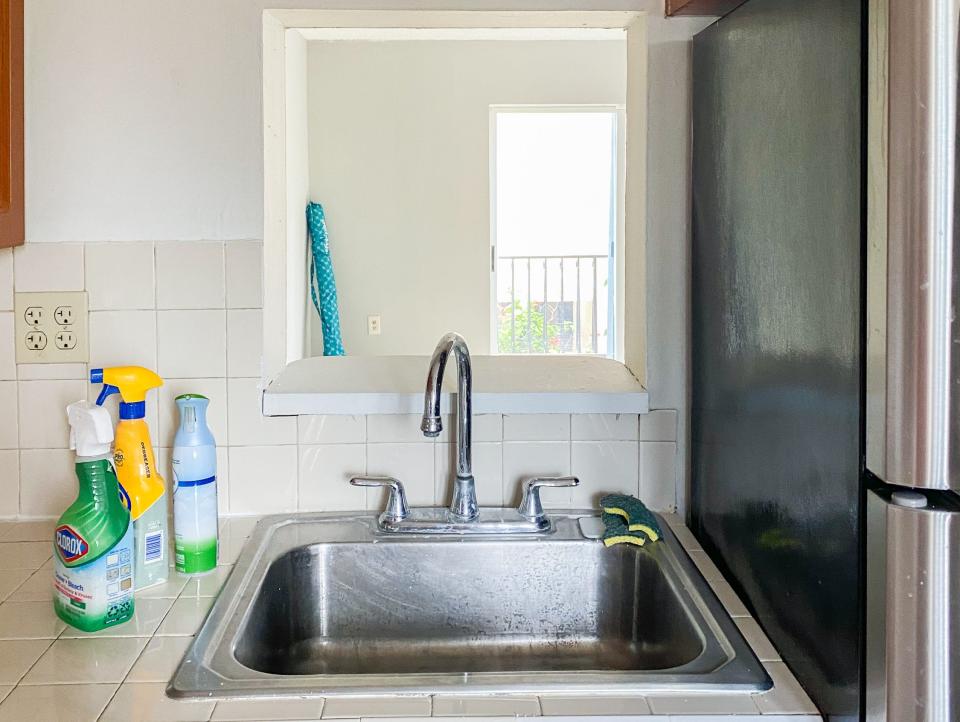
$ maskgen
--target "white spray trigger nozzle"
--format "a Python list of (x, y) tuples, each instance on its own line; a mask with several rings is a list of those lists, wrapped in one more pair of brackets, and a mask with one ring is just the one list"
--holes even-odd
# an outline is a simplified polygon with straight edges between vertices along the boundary
[(71, 404), (66, 408), (70, 430), (70, 448), (76, 450), (77, 456), (87, 457), (102, 456), (110, 453), (112, 442), (114, 438), (113, 424), (108, 411), (102, 407), (86, 401), (79, 401)]

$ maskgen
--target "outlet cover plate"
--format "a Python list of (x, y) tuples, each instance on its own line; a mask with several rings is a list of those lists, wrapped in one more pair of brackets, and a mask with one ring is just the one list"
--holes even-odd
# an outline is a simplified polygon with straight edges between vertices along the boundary
[(88, 305), (86, 291), (74, 292), (47, 292), (15, 293), (15, 333), (16, 363), (21, 364), (81, 363), (88, 362)]

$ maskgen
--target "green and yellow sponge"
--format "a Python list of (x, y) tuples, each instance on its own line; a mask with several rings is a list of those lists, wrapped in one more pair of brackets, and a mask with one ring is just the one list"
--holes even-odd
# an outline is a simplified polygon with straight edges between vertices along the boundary
[(612, 493), (601, 498), (601, 503), (606, 531), (603, 538), (604, 543), (607, 547), (621, 543), (630, 543), (642, 546), (648, 541), (655, 542), (661, 539), (662, 532), (655, 517), (640, 500), (632, 496)]

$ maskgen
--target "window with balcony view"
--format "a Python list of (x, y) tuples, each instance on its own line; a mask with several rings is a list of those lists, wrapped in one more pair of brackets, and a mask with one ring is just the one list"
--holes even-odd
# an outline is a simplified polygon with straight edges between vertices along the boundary
[(545, 107), (495, 107), (491, 109), (491, 135), (492, 263), (494, 301), (491, 345), (501, 354), (575, 354), (616, 356), (617, 262), (619, 155), (618, 131), (620, 110), (609, 106)]

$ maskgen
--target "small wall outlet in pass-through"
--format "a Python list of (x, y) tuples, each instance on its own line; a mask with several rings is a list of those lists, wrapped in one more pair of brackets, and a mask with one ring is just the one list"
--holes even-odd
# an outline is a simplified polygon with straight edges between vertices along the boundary
[(374, 336), (381, 334), (381, 316), (378, 314), (374, 315), (368, 315), (368, 335)]
[(55, 363), (83, 363), (88, 361), (88, 332), (87, 293), (82, 292), (71, 292), (15, 293), (15, 306), (16, 362), (22, 364)]

